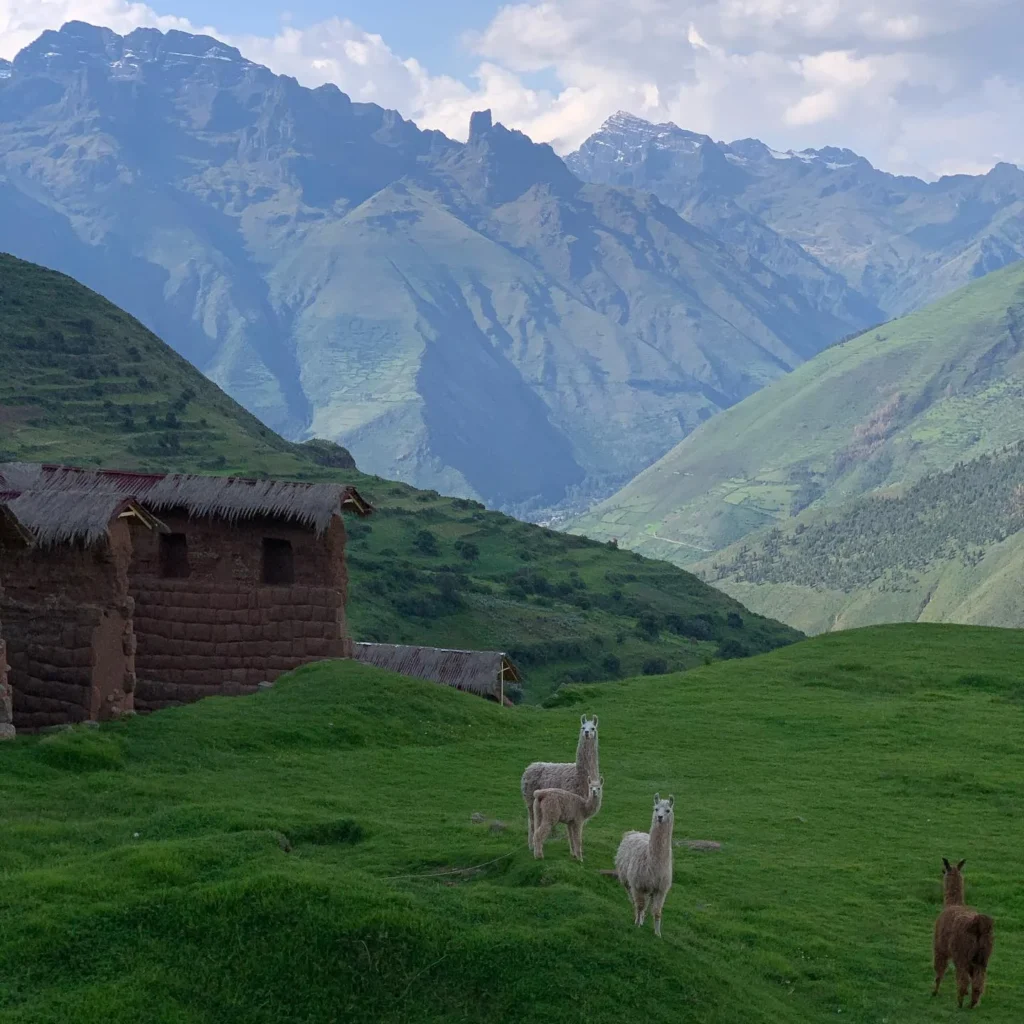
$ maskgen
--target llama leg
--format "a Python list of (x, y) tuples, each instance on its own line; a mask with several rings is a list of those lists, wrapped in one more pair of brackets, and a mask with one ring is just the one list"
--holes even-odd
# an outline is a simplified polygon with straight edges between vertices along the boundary
[(535, 859), (544, 859), (544, 854), (543, 847), (551, 829), (550, 825), (542, 819), (535, 820), (533, 836), (533, 848)]
[(652, 902), (652, 912), (654, 920), (654, 928), (656, 936), (661, 937), (661, 923), (662, 911), (667, 895), (667, 891), (660, 891), (654, 894)]
[(934, 957), (934, 964), (935, 980), (932, 995), (937, 996), (941, 982), (948, 967), (948, 958), (945, 953), (936, 951)]
[(582, 860), (581, 840), (581, 831), (580, 826), (576, 823), (567, 823), (567, 829), (571, 856), (576, 859)]
[(986, 980), (986, 969), (982, 967), (975, 967), (972, 973), (972, 994), (970, 1006), (973, 1008), (977, 1006), (980, 999), (984, 992)]
[(634, 923), (637, 927), (642, 925), (642, 916), (644, 896), (637, 889), (629, 888), (628, 890), (634, 911)]
[(970, 984), (970, 974), (968, 969), (960, 964), (956, 964), (957, 997), (958, 1005), (962, 1009), (964, 999)]
[(640, 894), (640, 901), (639, 919), (638, 924), (642, 927), (644, 923), (650, 902), (650, 893), (644, 892)]
[(534, 848), (534, 833), (535, 825), (532, 799), (527, 799), (528, 823), (528, 848), (532, 851)]

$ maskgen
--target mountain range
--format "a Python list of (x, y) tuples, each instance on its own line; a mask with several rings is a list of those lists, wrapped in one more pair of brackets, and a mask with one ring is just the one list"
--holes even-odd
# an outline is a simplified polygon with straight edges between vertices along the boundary
[(1021, 171), (1002, 164), (986, 176), (927, 183), (886, 175), (845, 149), (779, 154), (753, 139), (729, 144), (619, 114), (566, 160), (479, 112), (464, 144), (419, 128), (393, 111), (352, 101), (334, 86), (306, 89), (210, 37), (140, 28), (126, 36), (75, 21), (41, 37), (0, 68), (0, 249), (73, 275), (138, 318), (272, 429), (297, 442), (317, 436), (341, 443), (369, 470), (538, 519), (546, 508), (582, 508), (620, 487), (707, 420), (788, 373), (830, 344), (1021, 255)]
[(1024, 261), (1017, 261), (916, 312), (831, 347), (790, 374), (707, 423), (623, 489), (573, 525), (583, 533), (697, 569), (739, 599), (809, 631), (916, 618), (1024, 626), (1017, 571), (1024, 560), (1024, 458), (1017, 446), (1024, 436)]
[[(803, 281), (806, 293), (842, 302), (833, 309), (869, 316), (871, 307), (883, 309), (886, 319), (916, 309), (974, 279), (1024, 257), (1024, 169), (1000, 162), (988, 174), (947, 176), (933, 182), (885, 173), (849, 149), (832, 147), (780, 152), (753, 138), (725, 144), (667, 123), (657, 125), (620, 111), (566, 160), (569, 167), (584, 180), (650, 191), (690, 221), (707, 229), (739, 251), (748, 252), (785, 277)], [(824, 271), (840, 276), (867, 305), (854, 306)]]
[(792, 369), (831, 341), (875, 317), (835, 276), (819, 297), (688, 221), (649, 193), (581, 181), (551, 149), (475, 114), (467, 144), (457, 143), (372, 104), (353, 103), (333, 85), (307, 90), (209, 37), (139, 28), (127, 36), (73, 21), (19, 52), (0, 82), (0, 249), (71, 274), (135, 315), (269, 426), (295, 440), (318, 436), (345, 443), (361, 465), (376, 472), (509, 508), (559, 503), (571, 489), (609, 494), (705, 419)]

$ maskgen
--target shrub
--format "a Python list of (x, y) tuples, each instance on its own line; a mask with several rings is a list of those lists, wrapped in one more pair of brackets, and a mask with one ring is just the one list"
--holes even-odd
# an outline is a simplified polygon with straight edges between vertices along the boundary
[(657, 617), (652, 613), (644, 613), (637, 619), (637, 632), (642, 638), (653, 641), (658, 638), (660, 631), (660, 623)]
[(644, 675), (649, 676), (666, 674), (668, 671), (668, 667), (664, 658), (651, 658), (644, 662), (642, 669)]
[(426, 556), (436, 556), (440, 554), (440, 549), (436, 535), (428, 530), (425, 529), (418, 531), (414, 539), (413, 544), (414, 549)]
[(736, 612), (729, 612), (727, 618), (727, 623), (730, 628), (735, 629), (741, 629), (744, 624), (743, 618)]
[(749, 656), (750, 652), (746, 646), (738, 641), (730, 638), (722, 641), (718, 644), (717, 655), (720, 659), (726, 660), (745, 657)]
[(474, 562), (479, 559), (480, 553), (478, 546), (471, 542), (465, 542), (462, 545), (459, 553), (463, 559), (469, 562)]
[(618, 677), (621, 673), (621, 663), (619, 658), (613, 654), (607, 654), (601, 662), (602, 669), (612, 677)]

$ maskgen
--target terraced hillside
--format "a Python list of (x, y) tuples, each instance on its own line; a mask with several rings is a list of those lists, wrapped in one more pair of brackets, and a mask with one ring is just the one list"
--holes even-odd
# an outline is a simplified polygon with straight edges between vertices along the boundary
[(795, 630), (751, 614), (736, 602), (675, 567), (522, 523), (468, 500), (448, 498), (357, 472), (347, 451), (328, 442), (291, 444), (267, 429), (131, 317), (67, 277), (8, 257), (0, 257), (0, 458), (148, 469), (266, 474), (299, 479), (339, 479), (356, 484), (378, 508), (369, 522), (351, 524), (351, 627), (359, 639), (510, 650), (526, 675), (526, 697), (538, 699), (565, 681), (583, 681), (690, 668), (709, 659), (758, 653), (799, 638)]
[[(1017, 1024), (1024, 995), (1024, 898), (1019, 822), (1022, 633), (959, 627), (911, 626), (832, 634), (753, 660), (728, 662), (676, 677), (563, 690), (550, 710), (500, 708), (467, 695), (346, 663), (307, 667), (252, 698), (221, 698), (101, 728), (21, 738), (0, 748), (5, 813), (0, 845), (6, 883), (0, 890), (0, 1021), (135, 1024), (140, 1020), (196, 1024), (322, 1024), (338, 1021), (517, 1024), (619, 1024), (627, 1014), (660, 1024), (817, 1024), (825, 1022), (928, 1024), (959, 1019), (950, 974), (938, 999), (931, 999), (931, 926), (940, 905), (941, 857), (966, 858), (967, 898), (995, 918), (996, 942), (980, 1019)], [(529, 759), (571, 757), (581, 712), (599, 713), (605, 804), (584, 832), (584, 864), (570, 862), (564, 840), (550, 842), (543, 862), (528, 854), (518, 779)], [(633, 928), (627, 897), (604, 875), (624, 828), (647, 828), (655, 790), (676, 795), (675, 838), (717, 841), (718, 851), (678, 847), (661, 940)]]
[(345, 449), (322, 442), (309, 445), (291, 444), (267, 428), (136, 320), (69, 277), (0, 252), (0, 460), (53, 461), (87, 465), (115, 465), (130, 469), (198, 470), (300, 475), (316, 471), (321, 464), (354, 469), (355, 463)]

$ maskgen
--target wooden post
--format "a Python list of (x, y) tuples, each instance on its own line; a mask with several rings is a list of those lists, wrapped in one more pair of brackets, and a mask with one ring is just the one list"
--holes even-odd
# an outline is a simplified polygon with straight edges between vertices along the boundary
[(500, 706), (504, 707), (504, 672), (505, 670), (503, 658), (500, 663), (499, 673), (500, 693)]

